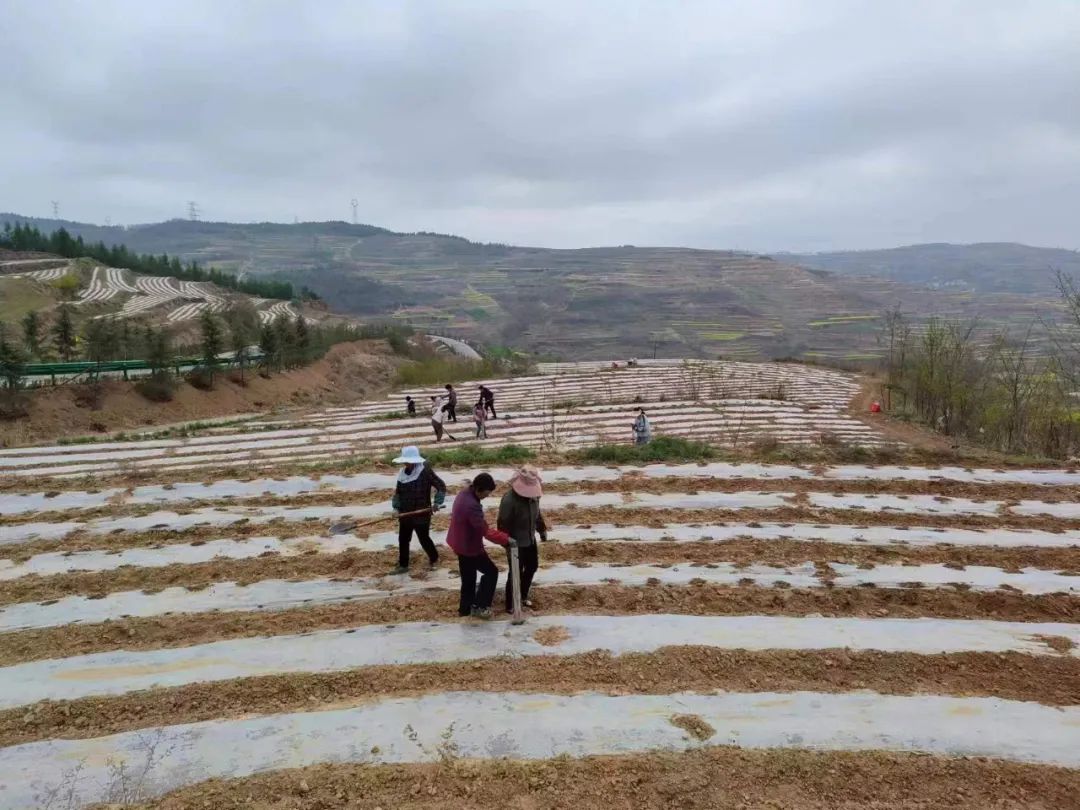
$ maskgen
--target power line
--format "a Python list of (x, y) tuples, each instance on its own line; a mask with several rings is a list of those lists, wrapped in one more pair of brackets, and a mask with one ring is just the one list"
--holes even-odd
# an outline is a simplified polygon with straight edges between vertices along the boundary
[(199, 221), (200, 211), (198, 204), (194, 201), (190, 201), (187, 203), (188, 209), (188, 218), (192, 221)]
[(54, 200), (51, 202), (53, 217), (55, 219), (59, 219), (59, 202)]

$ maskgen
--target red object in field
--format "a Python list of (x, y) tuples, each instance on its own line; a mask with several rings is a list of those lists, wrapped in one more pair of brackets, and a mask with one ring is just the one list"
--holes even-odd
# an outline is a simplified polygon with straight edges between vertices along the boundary
[(882, 409), (880, 403), (877, 401), (873, 401), (870, 406), (870, 413), (880, 413)]

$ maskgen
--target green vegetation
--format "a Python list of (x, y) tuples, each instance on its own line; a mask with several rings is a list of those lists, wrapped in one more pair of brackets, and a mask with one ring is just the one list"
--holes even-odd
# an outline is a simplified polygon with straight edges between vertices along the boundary
[(418, 386), (439, 385), (483, 378), (505, 376), (509, 370), (503, 363), (493, 360), (470, 361), (440, 356), (422, 359), (404, 366), (398, 371), (398, 381), (404, 386)]
[[(1031, 329), (1019, 340), (1002, 331), (987, 343), (976, 340), (976, 326), (932, 319), (917, 334), (897, 309), (887, 315), (882, 341), (887, 351), (883, 364), (885, 410), (923, 423), (949, 436), (960, 437), (1004, 452), (1034, 454), (1055, 458), (1070, 458), (1080, 446), (1080, 422), (1075, 418), (1080, 408), (1075, 395), (1079, 354), (1063, 343), (1053, 355), (1045, 356), (1034, 351)], [(1080, 297), (1074, 315), (1080, 324)], [(1066, 307), (1072, 306), (1063, 289)]]
[(659, 436), (647, 445), (605, 444), (573, 451), (568, 456), (574, 461), (584, 463), (611, 464), (628, 464), (658, 462), (681, 462), (711, 460), (718, 457), (719, 451), (709, 444), (670, 436)]
[[(523, 446), (511, 444), (496, 448), (489, 448), (468, 444), (469, 445), (429, 448), (424, 451), (424, 456), (435, 467), (481, 467), (489, 465), (509, 465), (518, 464), (535, 459), (536, 453), (532, 450)], [(396, 453), (385, 457), (386, 463), (391, 463)]]
[[(184, 266), (178, 258), (162, 254), (158, 256), (132, 253), (125, 245), (106, 246), (104, 242), (85, 244), (81, 236), (74, 239), (64, 227), (46, 236), (34, 226), (18, 223), (13, 227), (7, 221), (0, 236), (0, 247), (18, 251), (38, 251), (55, 254), (67, 258), (90, 258), (108, 266), (127, 269), (147, 275), (176, 277), (183, 280), (211, 282), (225, 288), (261, 297), (289, 300), (297, 297), (290, 282), (250, 278), (239, 281), (235, 275), (224, 273), (213, 268), (204, 269), (193, 261)], [(300, 298), (318, 298), (310, 290), (301, 289)]]
[(28, 279), (0, 276), (0, 321), (15, 321), (21, 319), (30, 311), (41, 310), (53, 304), (53, 299), (37, 284)]
[(701, 339), (715, 341), (734, 341), (739, 340), (745, 337), (747, 333), (741, 332), (701, 332), (697, 334)]

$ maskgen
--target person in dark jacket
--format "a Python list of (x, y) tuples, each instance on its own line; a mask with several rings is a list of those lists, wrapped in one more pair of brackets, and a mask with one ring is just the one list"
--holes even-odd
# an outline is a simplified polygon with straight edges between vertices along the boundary
[(406, 396), (406, 408), (408, 416), (416, 416), (417, 413), (416, 408), (416, 403), (414, 399), (410, 396)]
[[(522, 605), (531, 608), (533, 604), (529, 597), (530, 587), (539, 564), (537, 537), (543, 542), (547, 542), (547, 526), (540, 511), (539, 501), (542, 494), (542, 482), (539, 472), (531, 466), (524, 466), (518, 470), (510, 480), (510, 490), (501, 498), (497, 527), (508, 534), (518, 550)], [(513, 611), (513, 578), (508, 576), (506, 588), (506, 608), (508, 613)], [(507, 548), (508, 560), (512, 563), (512, 558)]]
[[(398, 565), (392, 573), (399, 574), (408, 572), (412, 534), (415, 533), (432, 567), (438, 562), (438, 554), (430, 535), (431, 515), (444, 505), (446, 494), (446, 485), (421, 455), (416, 446), (403, 447), (401, 455), (394, 459), (394, 463), (405, 465), (398, 473), (392, 504), (395, 513), (400, 515), (398, 536), (399, 552)], [(406, 516), (409, 512), (429, 510), (422, 514)], [(434, 490), (434, 504), (431, 498)]]
[(451, 384), (446, 384), (445, 389), (447, 390), (445, 410), (449, 420), (456, 423), (457, 419), (456, 410), (458, 398), (457, 393)]
[(494, 403), (494, 393), (484, 385), (479, 385), (479, 393), (480, 397), (479, 402), (490, 414), (493, 419), (497, 419)]
[[(481, 501), (495, 490), (495, 482), (489, 473), (479, 473), (469, 486), (455, 497), (446, 542), (458, 557), (461, 586), (459, 608), (459, 616), (472, 616), (483, 619), (491, 619), (491, 606), (497, 586), (498, 570), (484, 548), (484, 539), (506, 547), (510, 539), (507, 533), (488, 527), (484, 514)], [(482, 575), (478, 588), (476, 581), (478, 571)]]

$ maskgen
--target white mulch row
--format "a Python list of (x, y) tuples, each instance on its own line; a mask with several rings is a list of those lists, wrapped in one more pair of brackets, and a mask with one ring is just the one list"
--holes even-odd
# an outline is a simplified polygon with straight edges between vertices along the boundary
[[(785, 566), (753, 565), (742, 566), (721, 562), (705, 564), (655, 565), (628, 565), (556, 563), (542, 568), (537, 575), (538, 586), (619, 584), (630, 588), (658, 584), (681, 586), (694, 584), (775, 586), (799, 588), (841, 587), (920, 588), (936, 589), (957, 587), (979, 591), (1007, 590), (1029, 595), (1080, 594), (1080, 577), (1031, 568), (1012, 573), (991, 566), (968, 566), (960, 571), (938, 564), (910, 565), (878, 565), (865, 569), (842, 563), (826, 564), (831, 576), (825, 578), (813, 562)], [(265, 580), (244, 586), (233, 583), (218, 583), (196, 591), (176, 586), (149, 595), (140, 591), (115, 592), (98, 599), (73, 595), (50, 603), (16, 603), (0, 608), (0, 633), (116, 620), (125, 617), (145, 617), (189, 613), (284, 610), (307, 605), (372, 600), (432, 591), (458, 590), (456, 572), (438, 568), (423, 580), (404, 575), (342, 581), (323, 579), (299, 581)]]
[[(61, 466), (156, 457), (176, 457), (209, 449), (254, 451), (283, 446), (303, 447), (346, 442), (359, 453), (377, 453), (409, 444), (433, 445), (433, 435), (427, 420), (403, 420), (395, 422), (353, 422), (340, 425), (254, 433), (249, 431), (184, 440), (113, 442), (99, 446), (71, 445), (37, 448), (13, 448), (0, 454), (0, 467), (16, 474), (45, 474), (40, 471), (21, 472), (50, 464), (59, 473)], [(712, 408), (686, 403), (668, 403), (658, 407), (653, 418), (655, 432), (701, 439), (710, 437), (727, 444), (748, 443), (758, 437), (769, 436), (788, 443), (815, 442), (824, 432), (854, 444), (873, 446), (882, 443), (866, 425), (836, 417), (801, 413), (785, 418), (781, 411), (764, 409), (754, 414), (733, 414), (720, 405)], [(510, 443), (531, 444), (552, 442), (580, 446), (594, 443), (599, 439), (623, 442), (629, 434), (630, 418), (625, 414), (599, 409), (548, 418), (543, 413), (530, 413), (490, 425), (488, 441), (475, 441), (472, 423), (464, 421), (446, 426), (452, 436), (483, 446), (498, 446)]]
[[(962, 515), (985, 516), (1014, 514), (1006, 501), (977, 501), (960, 498), (942, 498), (926, 495), (899, 496), (864, 494), (835, 495), (820, 493), (743, 492), (650, 493), (646, 492), (604, 492), (544, 495), (544, 506), (548, 511), (576, 507), (585, 508), (706, 510), (778, 509), (803, 504), (811, 508), (923, 515)], [(291, 507), (283, 504), (199, 508), (183, 514), (163, 510), (144, 515), (127, 515), (80, 521), (36, 521), (5, 526), (0, 534), (0, 546), (12, 545), (37, 539), (58, 539), (76, 530), (94, 534), (106, 534), (118, 531), (182, 531), (199, 526), (228, 526), (239, 522), (258, 524), (279, 520), (290, 522), (309, 520), (369, 519), (386, 516), (389, 494), (386, 502), (349, 505), (318, 505)], [(1027, 501), (1030, 514), (1051, 514), (1066, 518), (1080, 517), (1080, 503), (1040, 503)], [(445, 508), (450, 509), (454, 498), (450, 495)]]
[[(720, 744), (752, 748), (804, 748), (847, 751), (876, 750), (987, 757), (1068, 767), (1080, 767), (1080, 746), (1075, 745), (1080, 707), (1061, 708), (1001, 699), (814, 692), (632, 695), (451, 692), (418, 697), (365, 701), (351, 707), (166, 726), (84, 740), (49, 740), (0, 749), (0, 803), (9, 810), (35, 810), (49, 789), (68, 785), (76, 806), (108, 799), (107, 787), (120, 762), (130, 772), (141, 773), (152, 752), (160, 754), (146, 787), (155, 795), (206, 779), (240, 777), (266, 770), (302, 767), (324, 762), (402, 763), (435, 761), (448, 747), (459, 757), (532, 759), (655, 751), (679, 751)], [(706, 741), (697, 740), (670, 722), (673, 715), (696, 715), (716, 732)]]
[[(1040, 486), (1080, 486), (1080, 475), (1069, 469), (992, 470), (951, 467), (933, 468), (851, 465), (813, 469), (788, 465), (740, 464), (717, 462), (705, 464), (660, 464), (613, 467), (592, 466), (547, 468), (542, 471), (544, 482), (615, 481), (623, 477), (752, 480), (890, 481), (947, 482), (987, 484), (1026, 484)], [(360, 473), (352, 475), (293, 476), (242, 481), (229, 479), (206, 483), (182, 482), (167, 486), (151, 485), (135, 487), (130, 492), (117, 486), (94, 492), (75, 490), (27, 493), (0, 493), (0, 515), (14, 515), (46, 511), (60, 511), (97, 508), (110, 503), (118, 505), (167, 504), (219, 499), (286, 498), (321, 492), (359, 492), (394, 488), (395, 475), (388, 473)], [(465, 485), (476, 471), (438, 471), (450, 488)], [(505, 482), (513, 472), (508, 468), (490, 468), (497, 482)], [(95, 446), (101, 449), (127, 447), (126, 442)], [(179, 446), (181, 440), (160, 440), (159, 446)]]
[[(458, 621), (368, 625), (346, 630), (326, 630), (296, 635), (232, 639), (184, 647), (131, 652), (124, 650), (33, 662), (0, 668), (0, 709), (9, 709), (45, 700), (68, 700), (275, 674), (332, 672), (370, 666), (461, 662), (498, 657), (569, 656), (603, 649), (615, 655), (653, 652), (664, 647), (689, 645), (728, 650), (819, 650), (838, 649), (931, 655), (966, 652), (1056, 655), (1038, 636), (1068, 638), (1076, 645), (1069, 655), (1080, 658), (1080, 625), (977, 620), (660, 615), (603, 616), (583, 615), (531, 616), (525, 625), (515, 627), (506, 622), (479, 623)], [(554, 646), (538, 644), (533, 635), (542, 628), (561, 628), (568, 637)]]
[(121, 291), (109, 285), (102, 277), (102, 271), (107, 268), (100, 267), (95, 267), (92, 273), (91, 281), (87, 287), (80, 292), (78, 304), (99, 302), (109, 300)]
[[(737, 539), (817, 541), (847, 545), (887, 545), (920, 548), (946, 546), (996, 548), (1080, 548), (1080, 530), (1060, 533), (1001, 529), (984, 530), (952, 529), (763, 523), (757, 524), (700, 525), (670, 524), (660, 528), (641, 526), (622, 527), (601, 523), (587, 528), (554, 526), (549, 533), (552, 543), (610, 542), (645, 543), (729, 542)], [(118, 550), (61, 551), (38, 554), (22, 562), (0, 558), (0, 582), (32, 575), (47, 576), (79, 572), (105, 572), (127, 567), (156, 568), (204, 563), (216, 560), (250, 559), (270, 553), (284, 557), (300, 556), (313, 551), (324, 554), (336, 554), (351, 550), (366, 552), (396, 549), (397, 533), (385, 530), (362, 538), (350, 533), (281, 538), (270, 536), (238, 540), (222, 538), (201, 542), (168, 544), (159, 548), (140, 547)], [(444, 540), (445, 532), (435, 531), (431, 534), (437, 545)]]

